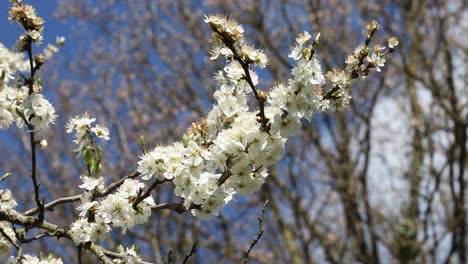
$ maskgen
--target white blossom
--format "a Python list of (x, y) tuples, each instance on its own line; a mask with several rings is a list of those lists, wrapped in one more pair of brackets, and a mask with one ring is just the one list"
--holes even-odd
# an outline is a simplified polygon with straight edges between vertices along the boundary
[(14, 209), (17, 205), (17, 203), (14, 199), (10, 190), (8, 189), (4, 190), (0, 190), (0, 210), (6, 212), (7, 212)]
[(70, 230), (70, 234), (74, 243), (78, 245), (78, 244), (85, 243), (89, 241), (91, 241), (92, 233), (92, 229), (91, 225), (86, 218), (80, 218), (72, 224)]
[(21, 264), (25, 263), (30, 264), (63, 264), (62, 260), (59, 258), (55, 258), (51, 255), (47, 256), (44, 256), (40, 258), (27, 254), (23, 254), (20, 261), (15, 257), (11, 256), (7, 263), (10, 264)]
[(49, 124), (53, 124), (57, 116), (55, 113), (55, 110), (51, 103), (40, 94), (36, 93), (32, 93), (24, 102), (23, 104), (26, 120), (29, 120), (29, 123), (34, 126), (35, 130), (44, 130), (48, 128)]
[(15, 231), (11, 228), (11, 224), (5, 221), (0, 221), (0, 227), (3, 232), (9, 237), (7, 238), (2, 234), (0, 234), (0, 255), (4, 256), (11, 252), (12, 245), (10, 241), (11, 240), (15, 242), (16, 244), (16, 236)]
[(75, 130), (75, 138), (73, 142), (78, 146), (74, 151), (79, 153), (83, 153), (86, 148), (92, 145), (92, 137), (93, 133), (96, 137), (106, 140), (109, 140), (109, 130), (105, 127), (101, 126), (97, 123), (94, 127), (93, 124), (96, 120), (95, 118), (92, 118), (86, 113), (81, 116), (76, 116), (70, 119), (67, 123), (65, 127), (67, 133), (71, 133)]
[(81, 217), (85, 217), (89, 210), (90, 210), (100, 204), (96, 201), (92, 201), (91, 198), (93, 195), (93, 193), (91, 192), (86, 192), (81, 198), (81, 203), (75, 208), (80, 211), (81, 211), (80, 214)]
[(377, 72), (380, 72), (381, 70), (380, 68), (384, 66), (385, 62), (385, 58), (382, 56), (377, 52), (373, 52), (367, 57), (367, 61), (372, 64), (375, 68)]
[(126, 248), (124, 252), (120, 252), (122, 256), (121, 258), (117, 258), (113, 260), (114, 263), (119, 264), (137, 264), (142, 262), (142, 260), (139, 254), (135, 249), (135, 247), (129, 247), (131, 248)]
[(93, 132), (97, 137), (107, 140), (111, 139), (109, 137), (109, 132), (108, 128), (101, 126), (98, 124), (96, 124), (96, 126), (91, 128), (91, 132)]
[(98, 190), (102, 190), (104, 187), (104, 181), (103, 177), (96, 177), (98, 178), (90, 177), (85, 175), (81, 175), (80, 178), (82, 180), (83, 184), (79, 185), (79, 188), (86, 189), (84, 190), (91, 191), (96, 189)]

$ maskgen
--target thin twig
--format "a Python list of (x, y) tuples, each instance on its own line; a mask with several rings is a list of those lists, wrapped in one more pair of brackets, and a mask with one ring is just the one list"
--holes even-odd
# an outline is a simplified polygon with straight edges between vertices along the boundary
[(191, 256), (195, 253), (196, 253), (197, 243), (195, 242), (192, 246), (190, 252), (187, 254), (185, 256), (183, 260), (182, 264), (186, 264)]
[(145, 199), (151, 195), (152, 190), (156, 188), (159, 185), (163, 183), (168, 181), (168, 179), (161, 180), (157, 179), (156, 179), (150, 187), (142, 194), (141, 195), (139, 194), (136, 200), (133, 202), (132, 206), (135, 210), (139, 204), (140, 203)]
[(77, 252), (78, 264), (82, 264), (82, 248), (79, 244), (79, 246), (77, 246)]
[[(65, 203), (76, 202), (74, 201), (79, 201), (83, 195), (74, 195), (76, 196), (65, 197), (59, 198), (51, 202), (47, 203), (44, 207), (45, 210), (49, 210), (53, 211), (53, 208), (57, 205)], [(38, 212), (39, 210), (40, 209), (36, 207), (25, 212), (24, 214), (28, 216), (30, 216)]]
[(167, 261), (163, 264), (171, 264), (173, 260), (172, 253), (173, 255), (173, 251), (170, 249), (168, 252), (167, 257)]
[[(31, 178), (33, 182), (34, 192), (34, 196), (36, 204), (38, 208), (38, 216), (37, 221), (41, 223), (44, 219), (44, 204), (41, 200), (39, 194), (39, 185), (37, 181), (37, 169), (36, 146), (37, 143), (35, 139), (35, 135), (34, 131), (35, 129), (34, 125), (30, 124), (28, 119), (27, 125), (30, 132), (31, 158)], [(29, 96), (34, 92), (35, 73), (38, 68), (34, 66), (33, 62), (32, 47), (32, 40), (30, 36), (27, 37), (28, 41), (26, 50), (28, 54), (30, 67), (30, 76), (27, 80), (27, 84), (29, 89)], [(30, 118), (34, 118), (33, 114)]]
[(250, 244), (250, 245), (247, 251), (244, 252), (243, 257), (244, 258), (243, 263), (244, 264), (248, 263), (249, 259), (249, 255), (255, 245), (256, 245), (263, 234), (264, 232), (263, 225), (263, 221), (266, 209), (267, 203), (268, 205), (268, 200), (266, 200), (262, 208), (261, 216), (258, 219), (258, 229), (257, 233)]
[(181, 214), (189, 210), (194, 209), (200, 209), (201, 207), (201, 205), (191, 204), (189, 208), (185, 208), (182, 202), (180, 203), (165, 203), (159, 204), (152, 206), (151, 207), (152, 210), (156, 210), (169, 209), (178, 213)]
[(232, 174), (230, 170), (229, 170), (232, 164), (232, 160), (234, 157), (234, 155), (229, 155), (229, 156), (226, 161), (226, 169), (219, 178), (217, 182), (217, 185), (220, 186), (231, 176), (232, 176)]
[(19, 245), (18, 251), (17, 254), (17, 258), (16, 258), (19, 264), (20, 262), (21, 264), (21, 260), (23, 259), (22, 252), (23, 254), (23, 245)]
[(129, 179), (133, 179), (136, 178), (142, 174), (136, 171), (128, 175), (116, 182), (109, 185), (105, 190), (98, 194), (99, 197), (102, 196), (108, 195), (110, 193), (114, 190), (121, 186), (125, 180)]

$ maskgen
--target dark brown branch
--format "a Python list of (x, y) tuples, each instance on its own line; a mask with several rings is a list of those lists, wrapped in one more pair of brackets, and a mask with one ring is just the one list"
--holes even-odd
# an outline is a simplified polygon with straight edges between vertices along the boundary
[(168, 209), (176, 212), (180, 214), (192, 209), (201, 209), (201, 205), (191, 204), (189, 208), (185, 208), (182, 202), (180, 203), (164, 203), (155, 205), (150, 208), (154, 210), (159, 210)]
[(136, 200), (133, 202), (132, 206), (136, 211), (137, 206), (145, 199), (151, 195), (152, 190), (156, 188), (159, 185), (170, 180), (166, 179), (162, 180), (156, 179), (153, 183), (143, 194), (139, 194)]
[(258, 229), (257, 233), (250, 244), (250, 245), (247, 251), (244, 252), (243, 257), (244, 258), (243, 263), (244, 264), (248, 263), (249, 259), (249, 255), (255, 245), (256, 245), (263, 234), (264, 232), (263, 225), (263, 221), (267, 204), (268, 204), (268, 200), (266, 200), (262, 208), (262, 211), (260, 216), (258, 219)]
[(111, 184), (103, 191), (98, 195), (99, 197), (107, 195), (122, 185), (124, 181), (128, 179), (132, 179), (136, 178), (142, 174), (136, 171), (128, 175), (116, 182)]
[(196, 253), (196, 250), (197, 246), (196, 241), (192, 246), (190, 252), (187, 254), (185, 256), (182, 263), (185, 264), (186, 264), (191, 256)]
[[(31, 178), (33, 183), (34, 193), (34, 197), (36, 204), (38, 208), (38, 216), (37, 221), (41, 223), (44, 219), (44, 204), (40, 197), (39, 192), (39, 188), (40, 186), (37, 181), (37, 167), (36, 148), (36, 144), (35, 135), (34, 131), (35, 129), (34, 125), (30, 124), (28, 119), (27, 125), (29, 130), (30, 135), (31, 157)], [(35, 79), (35, 73), (38, 68), (33, 66), (32, 43), (32, 39), (28, 35), (27, 51), (29, 59), (30, 69), (30, 76), (27, 80), (29, 91), (29, 96), (34, 92), (33, 90)], [(35, 117), (33, 115), (31, 118)]]
[[(53, 209), (56, 205), (78, 201), (81, 199), (82, 195), (74, 195), (76, 196), (65, 197), (59, 198), (53, 201), (46, 204), (45, 203), (44, 209), (47, 210), (53, 211)], [(36, 207), (27, 211), (24, 213), (26, 216), (30, 216), (38, 212), (39, 210), (40, 209)]]
[(340, 89), (337, 85), (330, 90), (323, 96), (322, 100), (334, 99), (338, 98), (333, 95), (333, 94)]
[(34, 241), (38, 240), (44, 237), (60, 237), (60, 235), (57, 235), (56, 232), (52, 232), (45, 231), (45, 232), (34, 236), (30, 238), (23, 238), (20, 240), (22, 244), (26, 244), (31, 242)]
[(173, 260), (172, 253), (173, 255), (173, 251), (170, 249), (168, 252), (167, 257), (167, 261), (163, 264), (171, 264)]
[(217, 182), (217, 185), (220, 186), (233, 174), (228, 170), (226, 170), (220, 177)]

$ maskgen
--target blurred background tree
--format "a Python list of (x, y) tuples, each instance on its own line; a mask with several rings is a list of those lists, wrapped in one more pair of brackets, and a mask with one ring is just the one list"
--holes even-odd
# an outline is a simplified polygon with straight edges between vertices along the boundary
[[(54, 100), (60, 116), (54, 129), (49, 132), (50, 142), (64, 142), (49, 145), (46, 151), (40, 153), (40, 179), (49, 198), (73, 195), (83, 168), (69, 146), (72, 139), (65, 132), (64, 126), (69, 117), (88, 111), (111, 130), (112, 141), (106, 145), (104, 175), (117, 180), (135, 170), (141, 150), (139, 143), (142, 136), (147, 148), (179, 139), (190, 123), (201, 119), (210, 110), (215, 84), (211, 75), (222, 66), (208, 60), (210, 28), (202, 23), (204, 14), (219, 13), (233, 17), (246, 27), (247, 37), (255, 46), (263, 48), (271, 60), (267, 69), (260, 72), (262, 89), (266, 90), (276, 82), (286, 81), (292, 65), (286, 54), (296, 35), (305, 30), (315, 34), (321, 32), (319, 55), (325, 70), (345, 67), (344, 57), (363, 40), (363, 26), (375, 18), (382, 26), (379, 43), (391, 36), (399, 37), (401, 43), (384, 72), (354, 86), (351, 111), (317, 115), (287, 146), (285, 159), (272, 170), (268, 182), (256, 196), (239, 197), (216, 218), (206, 221), (164, 210), (156, 212), (148, 223), (133, 230), (123, 239), (118, 235), (106, 241), (108, 247), (138, 243), (145, 259), (158, 263), (165, 263), (170, 250), (175, 262), (180, 262), (196, 242), (199, 251), (189, 260), (194, 263), (238, 263), (256, 232), (257, 218), (266, 199), (270, 201), (263, 221), (265, 233), (250, 255), (251, 263), (467, 263), (466, 183), (468, 107), (468, 57), (468, 11), (464, 0), (337, 1), (311, 0), (179, 0), (175, 1), (85, 0), (58, 0), (56, 18), (73, 25), (67, 42), (74, 48), (64, 50), (43, 73), (46, 90)], [(1, 153), (1, 168), (21, 175), (28, 173), (23, 165), (28, 162), (26, 135), (11, 131), (0, 144), (14, 150)], [(76, 248), (70, 243), (54, 249), (55, 241), (42, 240), (36, 243), (37, 250), (58, 253), (66, 263), (76, 262)], [(68, 226), (78, 213), (71, 205), (58, 207), (49, 217), (60, 217), (64, 226)], [(18, 180), (9, 184), (18, 201), (29, 200), (31, 191)], [(165, 186), (153, 193), (157, 202), (175, 201), (171, 186)], [(85, 263), (94, 263), (94, 256), (85, 256)]]

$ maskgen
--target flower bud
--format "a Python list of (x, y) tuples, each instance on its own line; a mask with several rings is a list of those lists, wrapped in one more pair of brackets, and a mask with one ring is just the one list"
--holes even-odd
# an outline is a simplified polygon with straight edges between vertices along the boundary
[(34, 61), (36, 65), (36, 67), (39, 67), (43, 65), (45, 61), (44, 56), (40, 55), (36, 55), (38, 56), (34, 56)]
[(39, 144), (41, 149), (45, 149), (48, 145), (48, 144), (47, 140), (44, 139), (40, 141)]
[(392, 37), (388, 39), (388, 46), (390, 49), (394, 49), (399, 43), (398, 39), (396, 37)]

